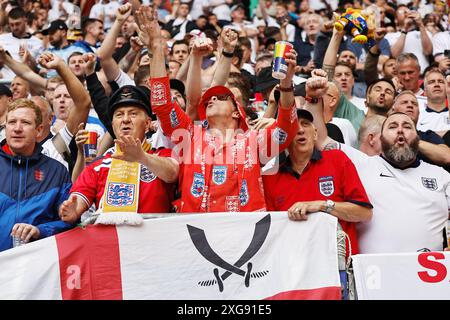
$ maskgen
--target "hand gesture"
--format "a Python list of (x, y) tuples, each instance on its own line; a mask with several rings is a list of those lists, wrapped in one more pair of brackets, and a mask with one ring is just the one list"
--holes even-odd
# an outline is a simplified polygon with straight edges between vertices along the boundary
[(128, 18), (131, 14), (132, 10), (132, 6), (130, 3), (126, 3), (118, 8), (117, 11), (116, 16), (116, 20), (121, 24), (123, 24)]
[(130, 45), (133, 51), (137, 53), (139, 53), (141, 49), (142, 49), (144, 45), (140, 38), (135, 36), (134, 36), (130, 38)]
[(136, 18), (138, 22), (138, 26), (142, 33), (141, 40), (146, 41), (145, 46), (146, 44), (149, 50), (157, 46), (162, 45), (164, 40), (161, 35), (161, 28), (158, 22), (158, 17), (157, 10), (151, 7), (147, 6), (141, 6), (136, 12)]
[(137, 162), (141, 163), (145, 157), (145, 153), (142, 147), (141, 141), (137, 137), (135, 140), (132, 136), (126, 135), (120, 135), (119, 139), (115, 139), (114, 142), (119, 145), (121, 152), (113, 154), (112, 157), (113, 158), (130, 162)]
[(55, 69), (55, 70), (59, 67), (65, 64), (61, 58), (48, 52), (41, 54), (38, 59), (38, 63), (47, 69)]
[(29, 57), (29, 51), (27, 50), (27, 46), (25, 42), (22, 42), (19, 47), (19, 55), (21, 59), (21, 61), (25, 64)]
[(383, 39), (386, 34), (387, 31), (386, 28), (376, 28), (374, 31), (374, 40), (378, 43)]
[(85, 63), (85, 73), (86, 75), (90, 75), (94, 73), (95, 71), (96, 59), (96, 55), (93, 53), (87, 53), (83, 55), (83, 59)]
[(394, 84), (396, 90), (399, 91), (403, 90), (403, 86), (401, 82), (400, 81), (397, 76), (394, 76), (392, 79), (392, 81)]
[(308, 74), (314, 70), (315, 68), (315, 64), (313, 60), (311, 58), (307, 64), (307, 65), (303, 67), (303, 73)]
[(61, 205), (59, 209), (59, 215), (62, 221), (69, 223), (75, 223), (79, 218), (79, 216), (76, 211), (77, 207), (77, 196), (73, 194), (71, 194), (68, 200), (64, 201)]
[(78, 131), (75, 137), (75, 141), (77, 146), (79, 155), (77, 156), (81, 156), (84, 157), (84, 143), (87, 141), (88, 137), (88, 131), (84, 129), (84, 123), (80, 123), (78, 127)]
[(12, 230), (11, 235), (12, 236), (19, 238), (25, 242), (26, 243), (27, 243), (32, 239), (38, 239), (40, 235), (40, 230), (36, 227), (30, 224), (22, 223), (17, 223), (13, 226)]
[(312, 70), (311, 77), (307, 80), (305, 88), (306, 90), (306, 95), (310, 97), (320, 97), (326, 94), (326, 93), (328, 89), (328, 83), (327, 74), (324, 70), (318, 69)]
[(257, 130), (264, 129), (271, 126), (276, 120), (273, 118), (257, 118), (259, 119), (251, 120), (249, 121), (249, 125), (253, 127), (254, 130)]
[(196, 37), (193, 42), (192, 51), (193, 55), (202, 57), (207, 55), (213, 52), (213, 44), (211, 39), (208, 38)]
[(440, 71), (444, 73), (449, 70), (450, 70), (450, 58), (446, 57), (445, 58), (439, 61), (439, 67)]
[(7, 54), (4, 48), (0, 45), (0, 63), (4, 64), (7, 58)]
[(238, 33), (230, 28), (224, 28), (221, 34), (221, 38), (223, 43), (224, 50), (229, 53), (234, 52), (235, 47), (237, 46), (238, 40)]
[(286, 78), (280, 81), (292, 83), (292, 79), (295, 74), (297, 63), (297, 54), (295, 50), (291, 48), (290, 52), (286, 53), (285, 56), (286, 57), (285, 60), (286, 63), (288, 68), (287, 69)]
[(416, 25), (417, 27), (421, 27), (423, 24), (421, 16), (419, 12), (415, 11), (410, 11), (408, 15), (408, 18), (412, 20)]

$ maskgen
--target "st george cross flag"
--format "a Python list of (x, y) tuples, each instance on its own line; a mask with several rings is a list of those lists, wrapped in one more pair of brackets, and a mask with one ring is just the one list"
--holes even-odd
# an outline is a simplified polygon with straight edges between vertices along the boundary
[(298, 222), (289, 220), (286, 212), (261, 213), (221, 213), (182, 215), (173, 217), (145, 220), (141, 226), (113, 226), (91, 225), (85, 228), (79, 228), (0, 253), (0, 299), (150, 299), (181, 300), (203, 299), (337, 299), (341, 297), (337, 258), (336, 237), (337, 220), (332, 216), (321, 213), (310, 214), (307, 221)]

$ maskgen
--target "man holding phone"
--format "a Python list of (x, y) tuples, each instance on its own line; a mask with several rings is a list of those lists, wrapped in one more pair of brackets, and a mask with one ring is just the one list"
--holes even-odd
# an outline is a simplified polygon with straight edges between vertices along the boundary
[(420, 12), (410, 10), (406, 5), (400, 5), (397, 9), (396, 14), (397, 32), (387, 34), (385, 37), (388, 41), (391, 47), (391, 53), (394, 58), (396, 58), (403, 53), (407, 52), (412, 53), (418, 58), (420, 66), (420, 72), (422, 73), (429, 64), (427, 56), (433, 53), (432, 35), (424, 26)]

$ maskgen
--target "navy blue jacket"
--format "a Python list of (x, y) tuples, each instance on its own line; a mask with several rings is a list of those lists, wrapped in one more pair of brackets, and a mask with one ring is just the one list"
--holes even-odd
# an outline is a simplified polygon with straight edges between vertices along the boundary
[(37, 227), (40, 231), (40, 238), (44, 238), (69, 229), (73, 225), (61, 221), (58, 214), (58, 209), (61, 203), (68, 198), (71, 182), (67, 169), (59, 162), (42, 154), (42, 147), (37, 145), (33, 155), (29, 157), (12, 156), (4, 151), (5, 141), (2, 142), (0, 150), (0, 251), (12, 248), (12, 239), (10, 235), (13, 227), (17, 223), (26, 223)]

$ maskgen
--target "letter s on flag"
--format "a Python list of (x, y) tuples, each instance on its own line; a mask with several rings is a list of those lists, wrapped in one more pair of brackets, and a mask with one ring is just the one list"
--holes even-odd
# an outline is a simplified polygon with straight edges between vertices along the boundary
[(430, 252), (426, 253), (423, 253), (418, 256), (418, 261), (421, 266), (425, 268), (433, 270), (437, 274), (433, 276), (428, 273), (428, 271), (422, 271), (418, 272), (418, 275), (421, 280), (428, 283), (435, 283), (443, 281), (447, 275), (447, 271), (445, 265), (439, 262), (435, 261), (429, 260), (429, 257), (433, 257), (437, 260), (445, 259), (445, 254), (438, 252)]

